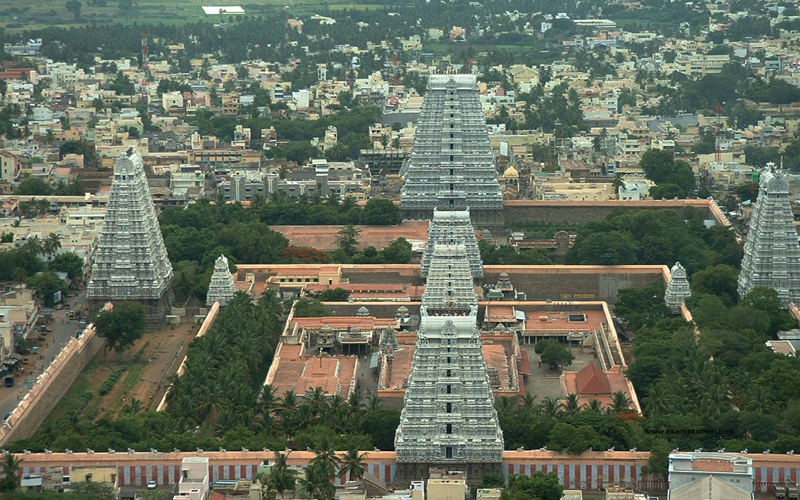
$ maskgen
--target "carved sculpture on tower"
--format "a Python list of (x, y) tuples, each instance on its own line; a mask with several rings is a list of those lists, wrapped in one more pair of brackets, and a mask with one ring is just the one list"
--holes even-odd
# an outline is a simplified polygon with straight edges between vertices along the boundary
[(420, 313), (420, 328), (400, 422), (395, 438), (395, 447), (401, 480), (426, 478), (431, 467), (454, 468), (467, 472), (468, 481), (478, 481), (487, 472), (499, 472), (503, 449), (503, 435), (499, 425), (477, 323), (478, 302), (465, 245), (438, 244), (434, 247)]
[(215, 302), (219, 302), (221, 307), (227, 305), (232, 299), (236, 291), (232, 274), (231, 274), (228, 260), (224, 255), (220, 255), (216, 261), (207, 296), (206, 304), (210, 306)]
[(92, 274), (88, 287), (89, 306), (94, 310), (109, 302), (132, 300), (143, 303), (147, 311), (147, 323), (149, 328), (156, 328), (165, 325), (170, 299), (170, 285), (174, 274), (163, 241), (143, 166), (141, 153), (131, 148), (116, 160), (113, 179), (103, 227), (92, 266)]
[(469, 210), (441, 210), (435, 207), (429, 227), (426, 249), (421, 265), (421, 274), (423, 278), (427, 277), (434, 252), (435, 245), (444, 244), (450, 245), (461, 244), (465, 246), (470, 267), (473, 278), (483, 278), (483, 265), (476, 235), (470, 220)]
[(475, 75), (431, 75), (419, 117), (411, 156), (402, 170), (405, 180), (401, 193), (401, 209), (405, 219), (431, 219), (435, 208), (457, 210), (469, 209), (473, 225), (481, 229), (498, 230), (503, 228), (503, 199), (482, 107), (477, 90)]
[(739, 297), (743, 297), (755, 287), (761, 286), (775, 288), (784, 305), (800, 300), (800, 248), (789, 196), (789, 181), (779, 172), (765, 171), (760, 174), (759, 192), (747, 235), (738, 286)]
[(687, 277), (686, 269), (677, 261), (671, 269), (671, 275), (665, 293), (665, 303), (673, 313), (679, 313), (682, 305), (691, 294), (690, 286)]

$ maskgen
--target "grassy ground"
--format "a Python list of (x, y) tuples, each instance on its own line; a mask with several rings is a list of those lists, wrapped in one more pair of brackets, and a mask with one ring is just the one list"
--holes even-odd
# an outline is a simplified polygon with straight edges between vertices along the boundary
[(162, 0), (134, 0), (134, 6), (128, 12), (119, 9), (118, 0), (108, 0), (106, 6), (89, 5), (83, 1), (79, 19), (66, 9), (67, 0), (55, 0), (50, 2), (23, 0), (0, 0), (0, 25), (10, 33), (53, 26), (67, 27), (84, 26), (93, 22), (98, 24), (111, 22), (149, 24), (177, 24), (200, 21), (219, 22), (218, 16), (206, 16), (201, 7), (205, 5), (230, 6), (235, 5), (242, 6), (247, 14), (254, 15), (280, 8), (288, 7), (290, 11), (306, 12), (311, 10), (332, 8), (336, 10), (351, 9), (380, 9), (383, 5), (367, 2), (362, 3), (357, 0), (260, 0), (255, 5), (241, 0), (170, 0), (166, 2)]

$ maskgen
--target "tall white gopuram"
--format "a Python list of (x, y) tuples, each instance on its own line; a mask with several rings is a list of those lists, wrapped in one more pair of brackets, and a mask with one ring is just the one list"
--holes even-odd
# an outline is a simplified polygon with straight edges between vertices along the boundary
[(410, 157), (403, 169), (405, 180), (401, 193), (401, 210), (406, 219), (431, 219), (435, 208), (461, 210), (469, 209), (473, 224), (480, 229), (503, 229), (503, 197), (498, 178), (483, 111), (476, 85), (476, 77), (472, 75), (431, 75), (417, 124), (416, 134)]
[(477, 324), (477, 298), (465, 245), (438, 244), (434, 247), (420, 313), (421, 318), (415, 354), (404, 402), (400, 424), (395, 435), (395, 447), (399, 469), (398, 473), (402, 478), (427, 477), (429, 467), (441, 467), (466, 471), (469, 479), (477, 480), (487, 472), (497, 472), (502, 459), (503, 437), (493, 403), (493, 396), (482, 349), (480, 333)]
[(671, 269), (671, 276), (665, 292), (665, 303), (673, 313), (679, 313), (681, 306), (691, 294), (690, 286), (687, 277), (686, 269), (677, 261)]
[(164, 326), (169, 305), (169, 288), (174, 274), (163, 241), (143, 166), (143, 161), (140, 153), (131, 148), (116, 160), (113, 179), (105, 218), (99, 241), (99, 245), (92, 264), (92, 275), (88, 285), (88, 296), (92, 309), (97, 309), (108, 301), (138, 301), (144, 304), (147, 310), (148, 328)]
[(744, 253), (738, 285), (740, 299), (757, 286), (770, 287), (775, 289), (784, 305), (800, 300), (800, 247), (789, 197), (789, 182), (781, 173), (764, 170), (760, 174), (759, 193), (751, 220), (744, 248)]
[(443, 244), (447, 245), (464, 244), (467, 256), (473, 278), (483, 278), (483, 265), (476, 235), (470, 220), (469, 210), (446, 210), (434, 209), (433, 218), (430, 222), (425, 254), (421, 264), (421, 277), (427, 277), (434, 254), (433, 250), (434, 246)]
[(206, 305), (210, 306), (219, 301), (221, 307), (227, 305), (232, 299), (236, 291), (233, 277), (230, 271), (228, 259), (224, 255), (220, 255), (216, 260), (207, 295)]

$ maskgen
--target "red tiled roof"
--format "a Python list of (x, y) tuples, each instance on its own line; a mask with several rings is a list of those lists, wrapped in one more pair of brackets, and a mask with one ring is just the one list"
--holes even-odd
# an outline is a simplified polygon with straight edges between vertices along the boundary
[(592, 363), (588, 365), (577, 373), (577, 388), (581, 396), (592, 395), (603, 395), (611, 393), (611, 388), (606, 374), (599, 367)]

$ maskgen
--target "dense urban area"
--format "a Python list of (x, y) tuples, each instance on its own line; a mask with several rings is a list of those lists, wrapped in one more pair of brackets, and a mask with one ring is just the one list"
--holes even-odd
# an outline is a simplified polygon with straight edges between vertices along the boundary
[(305, 1), (202, 4), (196, 0), (76, 0), (48, 2), (0, 0), (0, 368), (0, 495), (14, 499), (136, 499), (503, 500), (798, 499), (800, 488), (800, 246), (800, 12), (796, 2), (765, 0), (675, 0)]

